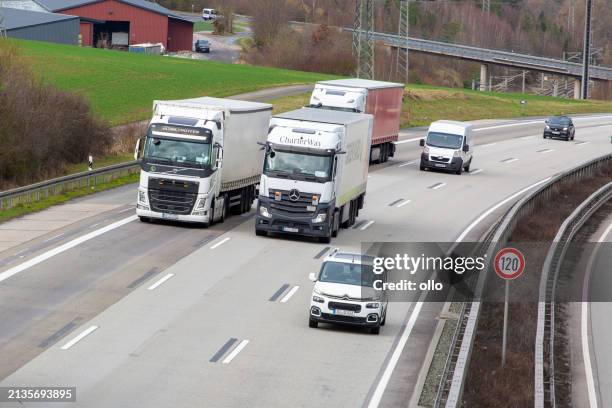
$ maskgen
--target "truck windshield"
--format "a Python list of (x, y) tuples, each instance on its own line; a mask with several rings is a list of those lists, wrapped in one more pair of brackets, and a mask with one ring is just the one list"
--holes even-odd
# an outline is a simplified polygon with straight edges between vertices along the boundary
[(332, 164), (333, 156), (327, 155), (317, 155), (308, 153), (281, 151), (276, 150), (267, 154), (264, 165), (264, 173), (269, 176), (311, 181), (318, 182), (325, 182), (331, 180)]
[(374, 273), (371, 265), (363, 264), (358, 264), (338, 262), (324, 262), (319, 278), (319, 282), (325, 282), (372, 287), (375, 280), (380, 279), (380, 277)]
[(452, 149), (457, 149), (461, 148), (463, 140), (463, 135), (448, 134), (444, 133), (430, 132), (427, 137), (427, 145), (431, 147), (445, 148)]
[(144, 153), (144, 158), (145, 162), (189, 167), (202, 168), (210, 165), (211, 155), (211, 144), (189, 140), (169, 138), (151, 137), (147, 137)]

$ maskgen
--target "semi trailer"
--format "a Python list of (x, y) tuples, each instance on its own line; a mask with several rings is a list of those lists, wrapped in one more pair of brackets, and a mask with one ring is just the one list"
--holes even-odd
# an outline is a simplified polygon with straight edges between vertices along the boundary
[(260, 185), (255, 227), (257, 236), (272, 233), (292, 234), (317, 238), (322, 242), (328, 242), (337, 235), (340, 227), (347, 228), (354, 224), (360, 210), (364, 204), (368, 174), (369, 154), (373, 122), (372, 115), (309, 108), (304, 108), (274, 116), (271, 121), (267, 141), (264, 147), (265, 156)]
[(373, 115), (373, 125), (372, 142), (370, 152), (370, 161), (378, 163), (386, 162), (389, 157), (393, 157), (395, 152), (395, 142), (399, 138), (400, 118), (403, 98), (404, 84), (353, 78), (318, 82), (313, 90), (309, 107), (316, 108), (364, 113)]
[(207, 226), (215, 222), (222, 222), (229, 213), (239, 214), (249, 211), (256, 196), (256, 186), (259, 181), (264, 154), (256, 143), (264, 143), (267, 136), (272, 107), (268, 104), (207, 97), (169, 101), (155, 101), (153, 107), (154, 112), (145, 138), (138, 140), (134, 155), (141, 164), (141, 169), (136, 212), (142, 221), (149, 221), (154, 218), (199, 223)]

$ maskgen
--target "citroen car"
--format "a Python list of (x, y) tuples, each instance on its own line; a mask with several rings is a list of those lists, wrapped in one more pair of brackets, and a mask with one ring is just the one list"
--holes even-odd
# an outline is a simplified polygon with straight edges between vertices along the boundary
[(545, 123), (545, 127), (543, 135), (543, 139), (550, 138), (559, 138), (564, 139), (567, 141), (574, 140), (575, 132), (575, 128), (573, 122), (570, 117), (564, 116), (555, 116), (549, 118)]
[(314, 282), (309, 315), (309, 326), (316, 329), (320, 323), (327, 323), (358, 326), (368, 328), (372, 334), (379, 334), (381, 326), (385, 325), (388, 303), (385, 291), (373, 289), (380, 287), (382, 282), (386, 282), (386, 273), (374, 274), (373, 263), (373, 257), (359, 254), (334, 250), (324, 259), (319, 273), (310, 273), (310, 279)]

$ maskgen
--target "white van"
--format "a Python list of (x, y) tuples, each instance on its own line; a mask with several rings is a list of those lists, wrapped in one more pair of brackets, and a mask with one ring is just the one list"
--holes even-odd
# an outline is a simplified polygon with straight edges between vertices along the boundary
[(421, 155), (420, 170), (431, 169), (436, 169), (452, 171), (457, 174), (461, 174), (463, 170), (469, 172), (473, 157), (473, 129), (471, 124), (464, 122), (441, 120), (432, 123), (428, 129), (427, 138), (420, 141), (420, 145), (424, 147)]
[(203, 8), (202, 18), (205, 20), (213, 20), (217, 18), (217, 15), (215, 9), (209, 8), (205, 8), (204, 10)]

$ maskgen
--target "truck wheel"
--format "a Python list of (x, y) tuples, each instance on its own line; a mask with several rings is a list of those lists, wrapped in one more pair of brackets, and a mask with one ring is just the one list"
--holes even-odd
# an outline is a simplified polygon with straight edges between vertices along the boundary
[(219, 223), (223, 223), (224, 222), (228, 212), (229, 208), (229, 195), (225, 193), (224, 197), (222, 210), (220, 220), (219, 218)]
[(356, 204), (355, 200), (352, 200), (350, 206), (349, 226), (349, 227), (355, 224), (356, 218), (356, 212), (357, 214), (356, 207), (357, 207)]
[(339, 224), (339, 212), (335, 210), (332, 219), (332, 229), (331, 236), (335, 238), (336, 237), (338, 236)]
[(381, 145), (381, 163), (387, 162), (388, 158), (388, 147), (386, 143), (385, 143)]

